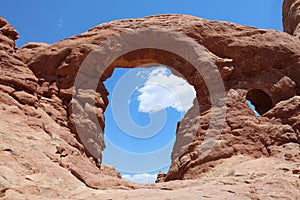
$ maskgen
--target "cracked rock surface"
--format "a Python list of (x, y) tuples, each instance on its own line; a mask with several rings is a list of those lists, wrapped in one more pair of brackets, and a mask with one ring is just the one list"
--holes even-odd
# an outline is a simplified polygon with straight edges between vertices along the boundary
[[(43, 43), (29, 43), (20, 48), (16, 47), (15, 40), (19, 38), (17, 32), (4, 18), (0, 19), (0, 198), (7, 199), (190, 199), (300, 199), (300, 45), (298, 36), (299, 22), (298, 11), (300, 4), (298, 0), (285, 0), (283, 6), (283, 22), (286, 33), (272, 30), (265, 30), (224, 22), (212, 21), (184, 15), (160, 15), (137, 19), (123, 20), (102, 24), (82, 34), (63, 40), (51, 45)], [(104, 112), (108, 104), (108, 93), (103, 83), (112, 73), (115, 67), (132, 67), (151, 62), (174, 66), (196, 90), (201, 112), (196, 115), (192, 108), (178, 125), (176, 140), (171, 157), (172, 163), (167, 174), (159, 174), (156, 184), (135, 184), (122, 179), (113, 166), (102, 165), (102, 151), (105, 147), (103, 132), (97, 132), (96, 124), (102, 128), (105, 126)], [(224, 106), (226, 110), (225, 121), (221, 128), (221, 132), (212, 151), (207, 155), (202, 147), (211, 118), (212, 109), (204, 80), (187, 61), (171, 53), (155, 49), (141, 49), (122, 56), (113, 62), (105, 72), (95, 90), (84, 88), (76, 91), (76, 99), (72, 98), (75, 78), (82, 63), (88, 55), (104, 41), (111, 38), (125, 30), (154, 27), (173, 31), (185, 35), (203, 46), (218, 68), (225, 86), (226, 102)], [(250, 100), (262, 116), (256, 116), (247, 104), (246, 100)], [(78, 135), (78, 130), (86, 130), (84, 137)], [(77, 116), (85, 116), (88, 120), (81, 122)], [(85, 143), (90, 144), (91, 148), (86, 148)], [(197, 131), (194, 135), (189, 133)]]

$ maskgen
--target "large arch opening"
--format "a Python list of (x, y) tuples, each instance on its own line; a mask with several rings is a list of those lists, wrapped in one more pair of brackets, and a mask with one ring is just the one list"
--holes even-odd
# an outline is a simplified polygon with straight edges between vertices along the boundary
[[(125, 54), (117, 59), (106, 69), (101, 78), (102, 83), (106, 83), (113, 79), (118, 82), (119, 78), (114, 77), (115, 73), (127, 73), (132, 70), (140, 70), (142, 74), (146, 72), (153, 72), (157, 66), (164, 67), (167, 71), (167, 76), (176, 77), (177, 81), (180, 79), (190, 86), (196, 89), (194, 93), (198, 104), (197, 113), (209, 108), (210, 102), (209, 92), (204, 80), (197, 70), (188, 61), (176, 54), (162, 49), (138, 49)], [(128, 149), (127, 151), (142, 153), (146, 153), (150, 151), (155, 151), (159, 152), (161, 148), (165, 148), (156, 160), (151, 156), (148, 158), (157, 164), (162, 163), (161, 167), (154, 170), (150, 170), (139, 163), (138, 158), (134, 158), (137, 161), (131, 160), (135, 157), (129, 158), (125, 153), (120, 159), (120, 156), (114, 157), (118, 160), (109, 159), (113, 154), (110, 148), (114, 145), (108, 143), (110, 142), (106, 136), (111, 131), (107, 125), (105, 127), (104, 134), (106, 149), (103, 153), (103, 163), (114, 165), (118, 171), (120, 171), (124, 178), (140, 183), (150, 182), (154, 182), (156, 179), (159, 171), (167, 172), (174, 156), (175, 155), (179, 155), (184, 152), (178, 152), (178, 149), (174, 150), (174, 143), (178, 142), (177, 146), (187, 146), (191, 141), (187, 139), (176, 138), (176, 132), (179, 128), (177, 122), (182, 119), (189, 108), (180, 113), (173, 108), (170, 106), (164, 111), (173, 116), (171, 122), (167, 122), (167, 126), (169, 129), (165, 137), (165, 144), (163, 140), (160, 146), (156, 144), (156, 149), (150, 148), (145, 144), (151, 145), (151, 139), (154, 141), (162, 136), (166, 128), (161, 131), (158, 135), (151, 137), (150, 142), (145, 139), (141, 139), (142, 142), (138, 142), (137, 147), (144, 144), (142, 149), (131, 148), (130, 144), (132, 137), (127, 137), (127, 144), (124, 139), (124, 144)], [(141, 165), (139, 172), (137, 168), (131, 171), (119, 169), (121, 168), (115, 163), (120, 163), (125, 162), (139, 166)], [(139, 114), (138, 116), (145, 121), (138, 125), (147, 125), (149, 121), (149, 113), (145, 114)], [(105, 113), (105, 124), (107, 124), (107, 114), (110, 110), (110, 104), (109, 104)], [(109, 92), (112, 92), (110, 88), (105, 85)], [(191, 98), (189, 102), (193, 102), (194, 98)], [(111, 102), (111, 96), (109, 96), (109, 102)], [(171, 84), (176, 85), (176, 81)], [(139, 85), (136, 85), (137, 89), (139, 89)], [(133, 93), (133, 97), (137, 94)], [(184, 148), (180, 150), (184, 151)]]
[[(117, 41), (111, 41), (98, 49), (90, 53), (80, 68), (74, 84), (76, 89), (72, 101), (72, 108), (77, 134), (84, 146), (86, 151), (99, 163), (101, 163), (102, 157), (102, 152), (105, 148), (103, 137), (103, 130), (95, 122), (97, 117), (100, 122), (105, 122), (104, 119), (91, 113), (86, 113), (87, 98), (79, 98), (82, 91), (90, 94), (95, 97), (106, 98), (105, 93), (100, 90), (106, 90), (103, 84), (112, 74), (115, 68), (133, 68), (142, 67), (147, 68), (160, 65), (169, 67), (173, 74), (185, 78), (188, 83), (194, 86), (196, 90), (196, 101), (197, 105), (193, 107), (192, 112), (188, 112), (190, 119), (200, 115), (199, 113), (207, 110), (212, 106), (220, 108), (224, 108), (225, 90), (224, 85), (217, 67), (210, 54), (206, 51), (204, 47), (198, 44), (194, 40), (190, 40), (183, 35), (172, 34), (157, 30), (157, 34), (153, 34), (153, 30), (145, 30), (151, 37), (147, 37), (139, 32), (139, 34), (125, 33), (125, 37), (117, 37)], [(183, 130), (188, 120), (182, 120), (184, 123), (179, 123), (177, 127), (176, 140), (174, 146), (170, 146), (172, 153), (172, 161), (178, 158), (186, 153), (187, 149), (197, 134), (197, 127), (199, 124), (197, 120), (194, 121), (192, 127), (196, 127), (187, 134)], [(209, 129), (223, 125), (225, 117), (225, 109), (212, 109), (212, 117), (213, 125), (208, 127)], [(128, 41), (135, 41), (139, 40), (138, 46), (150, 46), (154, 48), (147, 48), (132, 50), (132, 42), (128, 45)], [(217, 129), (214, 133), (207, 136), (212, 140), (221, 132)], [(84, 116), (90, 117), (88, 119), (77, 118)], [(97, 102), (90, 102), (97, 107)], [(103, 110), (105, 110), (107, 105), (104, 105)], [(156, 158), (162, 156), (156, 154)], [(178, 130), (183, 132), (178, 134)], [(92, 92), (96, 92), (95, 96)]]
[[(196, 96), (195, 90), (186, 80), (181, 77), (174, 75), (170, 69), (164, 66), (153, 66), (145, 68), (144, 67), (134, 68), (115, 68), (111, 77), (106, 80), (104, 84), (109, 93), (109, 103), (105, 112), (105, 120), (104, 141), (107, 147), (103, 152), (103, 158), (102, 163), (112, 165), (120, 172), (123, 178), (139, 183), (154, 183), (160, 170), (166, 173), (171, 163), (171, 154), (176, 136), (177, 124), (184, 116), (189, 109), (193, 106), (193, 102)], [(159, 157), (154, 158), (147, 155), (156, 151), (160, 151)], [(148, 156), (147, 163), (141, 163), (145, 160), (138, 155)], [(157, 122), (157, 118), (164, 123)]]
[(270, 110), (273, 106), (272, 100), (270, 96), (268, 94), (261, 90), (257, 89), (251, 89), (253, 90), (249, 90), (246, 96), (246, 98), (249, 102), (249, 104), (255, 106), (251, 108), (253, 109), (259, 114), (257, 115), (262, 115)]

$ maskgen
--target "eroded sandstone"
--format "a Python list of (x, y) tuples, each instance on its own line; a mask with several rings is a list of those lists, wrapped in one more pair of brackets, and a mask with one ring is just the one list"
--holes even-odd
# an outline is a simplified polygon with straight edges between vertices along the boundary
[[(2, 18), (0, 18), (0, 139), (0, 197), (7, 199), (40, 199), (40, 197), (52, 199), (93, 199), (97, 198), (126, 199), (197, 199), (201, 198), (214, 199), (295, 199), (300, 198), (300, 74), (300, 45), (298, 35), (298, 0), (285, 0), (283, 7), (283, 20), (286, 33), (270, 30), (265, 30), (223, 22), (212, 21), (184, 15), (160, 15), (137, 19), (115, 21), (100, 25), (80, 35), (60, 41), (52, 45), (41, 43), (30, 43), (20, 48), (16, 47), (15, 41), (18, 37), (16, 30)], [(102, 151), (105, 147), (102, 131), (105, 125), (104, 112), (108, 104), (108, 94), (103, 83), (112, 73), (115, 67), (133, 68), (148, 63), (158, 63), (171, 66), (195, 87), (200, 110), (200, 114), (191, 109), (179, 124), (172, 156), (172, 163), (168, 173), (159, 175), (158, 184), (139, 185), (120, 179), (120, 174), (111, 166), (101, 165)], [(113, 61), (104, 73), (94, 91), (89, 85), (74, 89), (74, 82), (80, 66), (90, 53), (107, 40), (125, 31), (153, 27), (179, 33), (188, 37), (205, 47), (205, 52), (210, 55), (219, 70), (225, 86), (226, 102), (223, 106), (226, 110), (225, 122), (222, 127), (213, 127), (212, 132), (221, 129), (221, 134), (216, 137), (214, 148), (207, 153), (203, 145), (210, 122), (213, 109), (217, 112), (219, 108), (211, 107), (212, 102), (203, 76), (196, 72), (195, 68), (183, 58), (160, 49), (140, 49), (126, 54)], [(250, 100), (256, 107), (261, 116), (257, 117), (247, 104), (246, 100)], [(93, 78), (92, 72), (86, 72), (86, 78)], [(85, 116), (81, 121), (79, 116)]]

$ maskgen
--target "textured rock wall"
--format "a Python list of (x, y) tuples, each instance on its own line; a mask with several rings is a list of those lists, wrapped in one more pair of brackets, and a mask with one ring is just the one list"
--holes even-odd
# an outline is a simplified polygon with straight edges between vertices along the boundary
[(300, 16), (299, 8), (300, 2), (299, 0), (285, 0), (282, 7), (282, 11), (283, 11), (282, 15), (284, 31), (290, 34), (298, 37), (300, 32), (299, 28)]
[[(151, 198), (161, 192), (160, 198), (180, 197), (183, 191), (185, 195), (192, 195), (188, 190), (194, 191), (193, 199), (206, 196), (211, 198), (262, 199), (270, 197), (280, 199), (285, 198), (294, 199), (299, 198), (300, 148), (300, 45), (297, 36), (297, 1), (285, 0), (283, 7), (283, 21), (285, 30), (288, 34), (279, 31), (265, 30), (223, 22), (212, 21), (184, 15), (160, 15), (143, 18), (110, 22), (98, 26), (80, 35), (60, 41), (52, 45), (41, 43), (30, 43), (18, 49), (15, 44), (18, 34), (4, 19), (0, 17), (0, 124), (0, 165), (0, 196), (8, 199), (29, 197), (36, 198), (40, 195), (51, 198), (98, 198), (118, 197), (121, 193), (133, 198), (144, 196)], [(103, 136), (104, 118), (103, 113), (108, 103), (106, 90), (102, 82), (110, 77), (115, 67), (136, 67), (149, 63), (158, 63), (171, 66), (196, 88), (200, 114), (192, 108), (179, 124), (172, 156), (172, 164), (168, 173), (159, 175), (159, 182), (174, 180), (196, 179), (195, 181), (169, 182), (156, 185), (137, 185), (119, 179), (120, 175), (110, 166), (101, 165), (102, 151), (105, 147)], [(119, 57), (106, 69), (95, 91), (88, 86), (79, 89), (73, 87), (78, 70), (88, 55), (100, 45), (125, 31), (135, 30), (143, 28), (152, 28), (171, 31), (187, 36), (193, 41), (205, 47), (203, 51), (210, 56), (220, 72), (225, 87), (226, 103), (223, 107), (227, 110), (223, 127), (212, 127), (212, 133), (220, 129), (222, 133), (215, 138), (213, 147), (209, 153), (203, 144), (210, 126), (213, 110), (217, 113), (220, 108), (211, 107), (211, 100), (204, 79), (188, 61), (175, 54), (159, 49), (140, 49)], [(88, 188), (113, 189), (140, 189), (132, 192), (116, 191), (112, 190), (106, 193)], [(251, 100), (262, 116), (257, 117), (247, 104), (246, 99)], [(86, 72), (87, 78), (91, 80), (93, 72)], [(186, 41), (187, 46), (193, 42)], [(163, 190), (174, 190), (169, 193)]]
[[(29, 58), (23, 58), (28, 66), (39, 79), (41, 90), (45, 91), (44, 96), (52, 91), (64, 102), (61, 108), (64, 114), (55, 121), (68, 122), (68, 126), (75, 134), (76, 132), (72, 123), (72, 114), (70, 110), (66, 111), (66, 107), (70, 107), (72, 88), (76, 73), (82, 61), (94, 45), (118, 33), (112, 29), (123, 30), (133, 29), (137, 26), (141, 28), (145, 27), (158, 26), (187, 35), (206, 47), (215, 60), (223, 78), (227, 96), (226, 112), (227, 110), (226, 121), (218, 141), (220, 147), (216, 148), (214, 156), (210, 155), (211, 158), (203, 158), (198, 150), (209, 124), (210, 116), (210, 104), (202, 100), (207, 94), (204, 89), (205, 85), (201, 77), (193, 75), (196, 71), (183, 61), (179, 62), (176, 56), (157, 50), (144, 50), (136, 51), (131, 55), (125, 55), (114, 62), (103, 76), (102, 81), (110, 76), (115, 66), (127, 67), (135, 67), (146, 62), (160, 63), (172, 66), (178, 71), (192, 84), (196, 87), (198, 100), (204, 104), (201, 108), (203, 112), (200, 116), (192, 116), (201, 122), (201, 127), (198, 131), (197, 138), (190, 138), (186, 141), (194, 141), (188, 152), (184, 153), (180, 148), (185, 147), (190, 144), (183, 144), (184, 138), (189, 137), (189, 129), (195, 126), (186, 127), (183, 132), (177, 132), (177, 138), (174, 152), (178, 152), (184, 159), (178, 157), (173, 153), (173, 163), (170, 171), (167, 176), (167, 180), (182, 179), (187, 171), (202, 164), (241, 153), (257, 157), (272, 155), (270, 147), (286, 144), (291, 142), (298, 143), (299, 131), (291, 124), (282, 124), (268, 112), (265, 116), (257, 118), (246, 104), (246, 97), (256, 103), (256, 107), (268, 108), (260, 112), (263, 114), (280, 102), (295, 98), (299, 95), (300, 81), (299, 52), (300, 47), (297, 38), (278, 31), (269, 31), (222, 22), (210, 21), (189, 16), (173, 15), (163, 15), (150, 17), (142, 19), (108, 23), (97, 27), (79, 36), (61, 41), (53, 45), (45, 47), (33, 46), (30, 51), (38, 51)], [(97, 122), (83, 123), (81, 128), (87, 131), (86, 141), (93, 147), (91, 155), (99, 155), (96, 159), (101, 159), (101, 151), (104, 147), (102, 133), (95, 133), (93, 127), (88, 124)], [(78, 103), (74, 100), (75, 107), (80, 110), (79, 115), (88, 115), (89, 110), (88, 95), (80, 90), (77, 94), (82, 101)], [(98, 96), (102, 98), (96, 106), (100, 113), (104, 112), (107, 102), (106, 97), (107, 93), (101, 82), (98, 88)], [(260, 99), (258, 92), (264, 92), (271, 101), (267, 107), (268, 100)], [(19, 50), (20, 55), (28, 54), (30, 47), (26, 46)], [(103, 127), (103, 115), (99, 115), (99, 120)], [(164, 21), (168, 21), (167, 27)], [(65, 117), (69, 116), (69, 122)]]
[[(224, 79), (224, 83), (227, 91), (231, 89), (235, 90), (239, 89), (247, 91), (251, 89), (258, 89), (267, 93), (272, 100), (272, 106), (281, 101), (299, 94), (300, 76), (297, 52), (299, 48), (296, 38), (277, 31), (268, 31), (221, 22), (209, 21), (188, 16), (170, 16), (166, 15), (164, 16), (150, 17), (143, 19), (108, 23), (97, 27), (79, 36), (61, 41), (51, 46), (45, 47), (37, 47), (30, 44), (23, 47), (19, 50), (19, 54), (24, 56), (31, 51), (38, 51), (31, 58), (23, 58), (28, 66), (36, 75), (40, 79), (47, 83), (39, 83), (46, 88), (41, 88), (45, 94), (55, 92), (68, 104), (72, 95), (72, 85), (77, 71), (81, 63), (85, 57), (92, 48), (96, 48), (96, 44), (116, 34), (116, 31), (108, 29), (113, 26), (121, 31), (123, 27), (127, 29), (137, 26), (141, 27), (151, 27), (153, 22), (156, 21), (156, 26), (163, 25), (163, 21), (168, 21), (168, 29), (184, 33), (207, 47), (207, 50), (212, 53)], [(179, 62), (175, 56), (155, 50), (146, 54), (144, 50), (134, 52), (135, 56), (127, 55), (115, 61), (104, 76), (103, 80), (110, 76), (115, 66), (128, 67), (134, 67), (149, 61), (143, 57), (152, 58), (152, 62), (158, 62), (177, 66), (178, 64), (169, 62), (166, 57)], [(192, 75), (195, 71), (183, 62), (184, 70), (174, 67), (183, 74), (189, 82), (196, 86), (199, 98), (206, 95), (201, 88), (204, 88), (201, 78)], [(107, 93), (100, 82), (99, 89), (102, 94), (103, 102), (98, 104), (104, 109), (107, 103), (106, 97)], [(280, 39), (281, 43), (275, 42)]]
[[(119, 179), (121, 175), (112, 167), (102, 165), (101, 171), (93, 159), (85, 155), (83, 145), (77, 140), (75, 135), (70, 132), (68, 110), (63, 98), (61, 98), (56, 82), (47, 82), (43, 79), (37, 77), (28, 67), (26, 60), (38, 50), (44, 50), (50, 46), (46, 44), (37, 44), (33, 43), (25, 46), (20, 51), (16, 48), (15, 41), (18, 37), (17, 32), (1, 17), (0, 38), (1, 38), (0, 49), (1, 58), (0, 63), (1, 68), (0, 75), (0, 134), (1, 138), (0, 151), (0, 196), (3, 197), (6, 192), (19, 193), (21, 194), (26, 191), (26, 194), (44, 193), (55, 198), (59, 197), (59, 189), (64, 188), (67, 190), (72, 190), (74, 184), (80, 187), (86, 187), (83, 183), (92, 188), (115, 188), (123, 182), (125, 187), (130, 184)], [(51, 57), (48, 62), (51, 66)], [(46, 70), (48, 65), (44, 66)]]

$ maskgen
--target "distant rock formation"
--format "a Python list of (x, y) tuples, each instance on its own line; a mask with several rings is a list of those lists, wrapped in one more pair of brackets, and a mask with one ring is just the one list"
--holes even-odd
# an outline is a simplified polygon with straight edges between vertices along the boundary
[[(283, 22), (285, 32), (266, 30), (224, 22), (212, 21), (185, 15), (160, 15), (137, 19), (115, 21), (100, 25), (82, 34), (58, 42), (52, 45), (43, 43), (29, 43), (20, 48), (16, 47), (15, 40), (19, 38), (16, 30), (4, 19), (0, 17), (0, 188), (0, 197), (6, 199), (38, 199), (42, 197), (52, 199), (106, 199), (145, 199), (150, 198), (168, 199), (172, 198), (201, 199), (205, 197), (209, 199), (300, 199), (300, 51), (299, 34), (299, 0), (285, 0), (283, 6)], [(178, 125), (171, 166), (167, 174), (160, 173), (156, 184), (140, 185), (123, 180), (113, 167), (101, 164), (102, 151), (105, 147), (102, 130), (105, 123), (104, 112), (108, 104), (108, 94), (103, 83), (112, 73), (115, 67), (135, 67), (151, 63), (158, 63), (171, 66), (196, 88), (197, 102)], [(199, 74), (194, 66), (184, 58), (165, 50), (152, 48), (138, 49), (125, 54), (114, 60), (103, 73), (94, 90), (89, 86), (77, 88), (76, 84), (83, 86), (84, 82), (76, 82), (78, 71), (90, 54), (106, 41), (125, 32), (152, 28), (177, 33), (190, 39), (185, 41), (177, 40), (193, 47), (194, 42), (204, 47), (202, 52), (210, 57), (223, 81), (225, 98), (217, 99), (210, 98), (210, 89), (206, 84), (207, 74)], [(222, 126), (211, 126), (211, 120), (218, 120), (222, 109), (226, 111)], [(213, 145), (205, 146), (208, 131), (214, 136)], [(98, 74), (91, 70), (84, 72), (87, 79), (97, 78)], [(261, 116), (256, 116), (247, 104), (246, 100), (250, 100)], [(110, 51), (120, 51), (119, 46), (112, 44)], [(105, 55), (106, 51), (100, 49), (98, 53)]]

